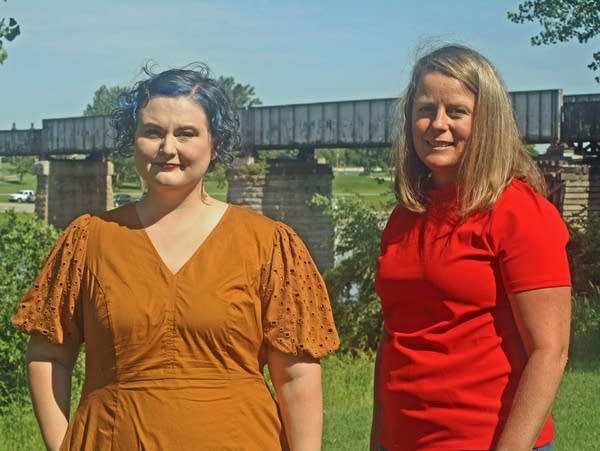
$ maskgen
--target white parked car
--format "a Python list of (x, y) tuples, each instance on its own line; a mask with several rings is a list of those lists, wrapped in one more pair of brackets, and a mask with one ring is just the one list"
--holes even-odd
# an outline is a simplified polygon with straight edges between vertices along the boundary
[(9, 202), (20, 202), (18, 203), (27, 202), (34, 202), (35, 200), (35, 192), (32, 190), (21, 190), (16, 193), (10, 194), (8, 197)]

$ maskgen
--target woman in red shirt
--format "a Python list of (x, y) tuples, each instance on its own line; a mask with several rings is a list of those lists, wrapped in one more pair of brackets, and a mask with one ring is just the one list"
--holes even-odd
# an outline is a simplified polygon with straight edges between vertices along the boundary
[(400, 107), (400, 131), (397, 145), (396, 192), (398, 203), (383, 232), (376, 285), (384, 313), (384, 326), (376, 366), (372, 450), (530, 450), (540, 446), (550, 450), (554, 432), (550, 412), (567, 360), (570, 317), (570, 276), (565, 248), (569, 233), (556, 209), (544, 197), (544, 178), (522, 144), (507, 91), (492, 64), (480, 54), (464, 46), (450, 45), (432, 51), (417, 61)]

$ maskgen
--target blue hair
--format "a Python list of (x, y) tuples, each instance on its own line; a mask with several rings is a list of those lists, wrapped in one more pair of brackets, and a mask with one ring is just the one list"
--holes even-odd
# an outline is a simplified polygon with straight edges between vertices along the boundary
[(171, 97), (186, 97), (198, 104), (206, 114), (216, 156), (209, 166), (210, 171), (214, 166), (216, 161), (228, 166), (233, 159), (233, 150), (240, 146), (239, 122), (234, 107), (221, 86), (216, 79), (212, 78), (208, 66), (202, 63), (197, 63), (182, 69), (171, 69), (156, 74), (146, 65), (142, 71), (149, 77), (135, 84), (133, 88), (119, 97), (116, 108), (111, 112), (111, 123), (115, 131), (115, 149), (124, 154), (130, 152), (134, 145), (136, 129), (140, 110), (146, 106), (151, 98), (158, 96)]

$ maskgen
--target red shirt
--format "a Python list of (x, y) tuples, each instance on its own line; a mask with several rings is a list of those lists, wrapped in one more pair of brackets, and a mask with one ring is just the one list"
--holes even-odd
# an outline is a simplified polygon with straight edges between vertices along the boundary
[[(512, 404), (514, 393), (526, 361), (526, 355), (512, 313), (507, 293), (571, 284), (565, 246), (569, 238), (566, 227), (555, 207), (522, 181), (513, 181), (505, 190), (490, 212), (470, 216), (465, 222), (458, 224), (455, 185), (430, 192), (431, 203), (426, 213), (418, 214), (399, 206), (393, 211), (383, 232), (376, 286), (383, 308), (385, 333), (382, 343), (377, 389), (381, 407), (382, 425), (378, 440), (388, 450), (491, 450), (498, 439)], [(543, 445), (553, 440), (553, 425), (550, 417), (535, 445)]]

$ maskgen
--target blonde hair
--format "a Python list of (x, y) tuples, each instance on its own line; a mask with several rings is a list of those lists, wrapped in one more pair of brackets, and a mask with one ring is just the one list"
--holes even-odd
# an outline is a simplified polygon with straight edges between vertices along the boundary
[(529, 155), (521, 139), (509, 95), (500, 77), (488, 59), (470, 48), (458, 45), (446, 45), (430, 52), (419, 59), (413, 69), (411, 79), (399, 103), (399, 132), (395, 146), (396, 170), (395, 191), (398, 202), (411, 211), (426, 212), (428, 202), (426, 191), (429, 185), (430, 171), (418, 157), (414, 148), (411, 129), (413, 103), (418, 84), (422, 76), (431, 72), (438, 72), (458, 80), (476, 96), (475, 108), (471, 135), (467, 144), (467, 148), (458, 170), (459, 202), (459, 213), (462, 219), (472, 213), (490, 209), (513, 178), (521, 179), (544, 195), (546, 190), (543, 176), (537, 165)]

